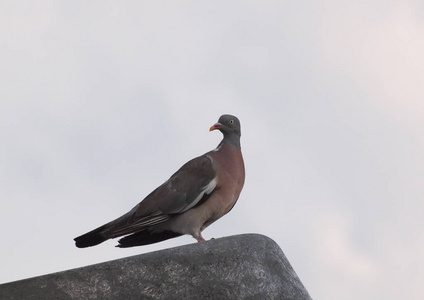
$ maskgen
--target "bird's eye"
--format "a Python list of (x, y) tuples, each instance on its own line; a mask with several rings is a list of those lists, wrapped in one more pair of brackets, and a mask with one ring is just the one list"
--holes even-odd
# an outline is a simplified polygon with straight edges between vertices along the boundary
[(229, 124), (230, 122), (230, 124), (234, 124), (234, 120), (230, 120)]

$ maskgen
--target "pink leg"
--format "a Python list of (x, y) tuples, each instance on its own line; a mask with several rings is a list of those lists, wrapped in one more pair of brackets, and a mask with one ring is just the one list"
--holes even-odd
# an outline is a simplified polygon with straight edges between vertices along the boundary
[(198, 236), (194, 236), (194, 237), (198, 242), (202, 242), (206, 240), (201, 236), (203, 235), (199, 234)]

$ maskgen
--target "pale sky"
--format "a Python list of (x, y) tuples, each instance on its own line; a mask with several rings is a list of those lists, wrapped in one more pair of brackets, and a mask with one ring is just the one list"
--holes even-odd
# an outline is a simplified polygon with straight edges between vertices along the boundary
[(222, 137), (219, 132), (207, 132), (223, 113), (235, 114), (242, 122), (242, 146), (246, 167), (246, 185), (234, 210), (202, 232), (206, 239), (248, 233), (259, 233), (274, 239), (284, 252), (312, 297), (316, 299), (372, 300), (421, 299), (424, 292), (424, 96), (424, 6), (422, 1), (372, 1), (128, 1), (124, 2), (102, 1), (2, 1), (0, 6), (0, 226), (3, 230), (0, 251), (0, 283), (32, 277), (195, 242), (188, 236), (145, 247), (118, 250), (116, 239), (88, 249), (79, 249), (74, 246), (73, 238), (116, 218), (129, 210), (187, 161), (216, 147)]

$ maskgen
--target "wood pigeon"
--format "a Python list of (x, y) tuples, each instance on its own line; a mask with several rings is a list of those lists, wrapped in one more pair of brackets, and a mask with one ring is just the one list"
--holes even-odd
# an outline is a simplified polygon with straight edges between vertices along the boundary
[(223, 139), (215, 149), (191, 160), (186, 163), (165, 182), (152, 192), (130, 211), (117, 219), (74, 239), (77, 247), (82, 248), (93, 246), (112, 238), (125, 236), (118, 241), (117, 247), (129, 247), (145, 245), (155, 243), (186, 234), (191, 234), (198, 242), (205, 241), (200, 232), (231, 210), (239, 197), (245, 181), (245, 170), (240, 146), (241, 128), (240, 122), (237, 117), (230, 115), (222, 115), (216, 124), (210, 127), (210, 132), (217, 129), (223, 133)]

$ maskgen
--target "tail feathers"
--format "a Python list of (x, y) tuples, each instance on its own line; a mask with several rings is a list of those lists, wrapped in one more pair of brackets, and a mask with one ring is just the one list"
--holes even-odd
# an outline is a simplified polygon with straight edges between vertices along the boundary
[(102, 226), (76, 238), (74, 240), (76, 243), (76, 247), (80, 248), (84, 248), (94, 246), (99, 244), (109, 239), (109, 238), (106, 233), (107, 229), (105, 225)]
[(156, 243), (183, 235), (183, 234), (167, 230), (159, 232), (152, 232), (146, 229), (130, 235), (120, 239), (117, 247), (123, 248), (146, 245)]

